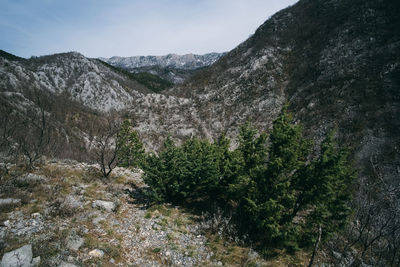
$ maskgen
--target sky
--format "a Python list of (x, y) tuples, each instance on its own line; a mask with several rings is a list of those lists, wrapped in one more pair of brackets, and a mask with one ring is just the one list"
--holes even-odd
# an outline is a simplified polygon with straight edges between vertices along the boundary
[(296, 0), (0, 0), (0, 49), (22, 57), (38, 56), (64, 52), (77, 51), (88, 57), (132, 56), (141, 55), (164, 55), (169, 53), (184, 54), (190, 53), (201, 54), (212, 52), (223, 52), (231, 50), (249, 37), (265, 20), (278, 11), (296, 2)]

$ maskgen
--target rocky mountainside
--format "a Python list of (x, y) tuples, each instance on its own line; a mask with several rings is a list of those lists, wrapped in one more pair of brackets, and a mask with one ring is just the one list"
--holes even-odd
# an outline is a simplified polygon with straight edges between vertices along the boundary
[[(335, 128), (341, 142), (354, 148), (353, 155), (360, 176), (355, 187), (357, 191), (355, 217), (347, 236), (352, 244), (362, 240), (362, 244), (369, 253), (387, 257), (386, 253), (393, 253), (395, 260), (400, 247), (400, 191), (400, 149), (400, 118), (400, 11), (400, 4), (390, 0), (301, 0), (296, 4), (277, 13), (258, 28), (254, 35), (210, 66), (197, 71), (193, 76), (162, 94), (149, 93), (146, 88), (104, 64), (75, 53), (62, 54), (25, 60), (0, 52), (0, 100), (12, 102), (22, 98), (30, 99), (28, 93), (32, 87), (46, 92), (53, 97), (65, 92), (67, 98), (88, 108), (100, 111), (106, 111), (112, 108), (119, 110), (122, 117), (131, 119), (148, 149), (157, 149), (169, 133), (178, 141), (194, 136), (200, 136), (212, 139), (223, 133), (235, 138), (240, 125), (250, 119), (258, 128), (268, 129), (284, 104), (288, 104), (297, 121), (303, 124), (306, 134), (319, 143), (326, 132)], [(195, 68), (195, 56), (189, 56), (193, 63), (173, 63), (172, 56), (163, 59), (164, 65), (160, 70), (166, 67), (178, 68), (187, 65), (187, 69)], [(131, 72), (140, 67), (151, 72), (151, 68), (139, 64), (153, 64), (158, 58), (144, 58), (131, 63), (127, 60)], [(359, 255), (349, 250), (351, 260)], [(80, 117), (82, 122), (89, 117)], [(21, 100), (21, 106), (27, 105)], [(363, 258), (367, 253), (360, 253)]]
[(400, 129), (400, 121), (398, 117), (400, 106), (399, 74), (400, 69), (400, 18), (396, 14), (400, 6), (392, 1), (304, 1), (279, 12), (261, 26), (252, 37), (230, 52), (219, 61), (183, 84), (170, 90), (168, 94), (192, 99), (196, 104), (200, 120), (206, 123), (205, 127), (210, 133), (231, 132), (247, 119), (251, 120), (262, 128), (267, 128), (276, 116), (283, 104), (288, 103), (298, 120), (304, 124), (307, 132), (317, 140), (321, 137), (321, 133), (336, 127), (343, 140), (356, 148), (358, 161), (369, 162), (372, 157), (386, 166), (382, 168), (390, 180), (398, 180), (399, 153), (398, 148), (400, 144), (397, 134)]
[[(305, 131), (318, 142), (325, 131), (337, 127), (342, 140), (355, 147), (356, 157), (361, 170), (371, 173), (371, 161), (382, 164), (380, 170), (388, 180), (397, 182), (399, 159), (399, 140), (397, 136), (400, 126), (399, 115), (399, 56), (400, 52), (398, 4), (388, 0), (373, 1), (369, 0), (314, 1), (302, 0), (293, 6), (279, 12), (261, 25), (252, 37), (221, 58), (214, 64), (197, 73), (194, 77), (162, 94), (148, 94), (149, 90), (126, 76), (93, 59), (88, 59), (77, 53), (68, 53), (25, 60), (2, 53), (0, 57), (0, 85), (2, 96), (9, 97), (18, 94), (24, 96), (29, 89), (36, 88), (56, 95), (65, 92), (70, 99), (94, 110), (105, 111), (111, 108), (124, 111), (124, 116), (132, 118), (149, 147), (157, 147), (168, 132), (181, 139), (196, 135), (212, 138), (225, 131), (231, 136), (235, 136), (239, 125), (250, 118), (258, 127), (265, 129), (269, 127), (284, 103), (288, 103), (296, 118), (305, 125)], [(160, 57), (136, 57), (122, 60), (134, 68), (160, 61), (165, 66), (193, 68), (198, 64), (208, 64), (219, 58), (221, 54), (209, 54), (202, 59), (194, 55), (179, 57), (175, 55)]]
[(189, 54), (183, 55), (170, 54), (163, 56), (143, 56), (121, 57), (116, 56), (109, 58), (99, 58), (102, 60), (114, 66), (123, 68), (128, 69), (153, 66), (168, 67), (178, 69), (195, 69), (208, 66), (212, 64), (217, 61), (217, 60), (226, 53), (209, 53), (202, 55)]
[(193, 75), (197, 69), (203, 68), (211, 65), (224, 55), (226, 53), (209, 53), (202, 55), (189, 54), (183, 55), (170, 54), (163, 56), (144, 56), (122, 57), (100, 58), (100, 59), (109, 64), (129, 71), (135, 73), (147, 72), (161, 77), (162, 78), (174, 83), (181, 83)]
[(85, 58), (84, 56), (76, 52), (52, 55), (27, 59), (18, 59), (6, 56), (4, 52), (0, 56), (0, 92), (4, 95), (19, 93), (23, 95), (27, 95), (29, 91), (37, 90), (56, 95), (67, 94), (69, 98), (81, 104), (86, 107), (99, 111), (107, 111), (111, 109), (119, 110), (127, 106), (135, 99), (151, 91), (144, 86), (109, 68), (97, 60)]
[[(356, 191), (354, 224), (347, 234), (348, 244), (354, 244), (363, 240), (364, 251), (371, 250), (371, 254), (387, 257), (388, 252), (395, 261), (400, 242), (400, 234), (397, 230), (400, 225), (400, 179), (400, 141), (399, 137), (400, 127), (400, 49), (400, 5), (397, 1), (381, 0), (342, 0), (338, 1), (314, 0), (301, 0), (296, 4), (277, 13), (258, 28), (254, 35), (211, 66), (195, 74), (192, 78), (166, 92), (169, 96), (187, 100), (190, 104), (190, 110), (181, 105), (176, 109), (176, 113), (165, 115), (165, 109), (149, 111), (138, 104), (130, 109), (131, 118), (155, 117), (151, 129), (139, 121), (137, 128), (142, 134), (147, 133), (157, 137), (157, 129), (165, 129), (174, 134), (180, 132), (180, 128), (174, 128), (171, 118), (182, 120), (188, 133), (199, 134), (209, 138), (215, 138), (224, 131), (230, 136), (236, 136), (238, 127), (249, 119), (260, 129), (268, 129), (286, 102), (298, 121), (304, 125), (304, 131), (318, 143), (327, 132), (334, 128), (342, 143), (352, 147), (354, 160), (358, 170), (359, 179), (355, 185)], [(368, 257), (366, 253), (352, 252), (350, 257)], [(162, 99), (148, 95), (158, 108)], [(371, 266), (379, 266), (378, 262), (370, 261)], [(186, 123), (192, 118), (195, 123)], [(344, 240), (335, 240), (338, 245)]]

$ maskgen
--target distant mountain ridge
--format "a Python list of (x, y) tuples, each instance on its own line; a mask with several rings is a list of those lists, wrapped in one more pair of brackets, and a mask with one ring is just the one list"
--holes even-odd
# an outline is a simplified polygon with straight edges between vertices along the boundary
[(180, 69), (191, 70), (208, 66), (214, 63), (221, 57), (227, 53), (208, 53), (203, 55), (190, 54), (180, 55), (174, 54), (170, 54), (162, 56), (140, 56), (124, 57), (114, 56), (110, 58), (98, 58), (104, 61), (111, 65), (127, 69), (146, 67), (155, 66), (166, 67)]
[[(53, 94), (66, 91), (72, 100), (97, 111), (119, 110), (121, 116), (132, 120), (147, 148), (159, 149), (166, 137), (170, 135), (178, 142), (196, 136), (213, 139), (222, 134), (235, 138), (241, 125), (249, 120), (259, 129), (269, 129), (284, 105), (288, 105), (296, 120), (304, 126), (304, 132), (319, 144), (327, 132), (335, 129), (342, 144), (350, 145), (354, 148), (353, 157), (360, 176), (356, 184), (358, 212), (355, 216), (354, 226), (364, 223), (363, 218), (367, 218), (367, 233), (354, 231), (349, 234), (349, 241), (358, 236), (366, 239), (366, 243), (378, 241), (373, 254), (390, 252), (398, 258), (400, 245), (400, 148), (400, 15), (400, 4), (391, 0), (300, 0), (296, 4), (277, 13), (258, 28), (254, 35), (227, 54), (208, 56), (202, 60), (193, 55), (180, 58), (176, 55), (156, 57), (142, 57), (101, 59), (109, 64), (133, 72), (159, 73), (179, 84), (159, 94), (152, 93), (144, 87), (96, 59), (88, 59), (76, 53), (70, 53), (36, 58), (22, 61), (8, 54), (0, 55), (0, 96), (12, 103), (18, 100), (17, 94), (24, 94), (32, 88), (39, 88)], [(391, 266), (371, 261), (370, 266)], [(377, 239), (373, 235), (374, 229), (379, 230)], [(370, 195), (379, 201), (370, 201)]]
[(101, 60), (115, 67), (121, 68), (133, 73), (141, 73), (146, 72), (160, 77), (175, 84), (182, 83), (189, 78), (200, 69), (207, 67), (213, 64), (227, 53), (208, 53), (203, 55), (189, 54), (182, 55), (172, 54), (161, 56), (143, 56), (121, 57), (116, 56), (109, 58), (98, 58)]

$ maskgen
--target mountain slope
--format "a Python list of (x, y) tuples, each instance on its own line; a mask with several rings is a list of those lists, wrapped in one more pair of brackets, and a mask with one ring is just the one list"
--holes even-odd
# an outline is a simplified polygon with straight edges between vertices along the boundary
[(225, 54), (223, 53), (209, 53), (202, 55), (189, 54), (183, 55), (170, 54), (163, 56), (144, 56), (122, 57), (115, 56), (110, 58), (99, 58), (102, 60), (114, 66), (129, 69), (144, 67), (154, 66), (167, 67), (178, 69), (194, 69), (203, 67), (208, 66), (212, 64)]
[(194, 76), (183, 84), (169, 90), (168, 94), (192, 99), (206, 132), (215, 137), (222, 132), (235, 136), (239, 125), (250, 119), (260, 128), (268, 128), (284, 104), (288, 103), (297, 120), (303, 124), (305, 132), (318, 143), (329, 130), (336, 129), (342, 144), (350, 145), (354, 150), (353, 156), (359, 173), (359, 179), (355, 186), (356, 193), (354, 221), (345, 236), (332, 242), (330, 251), (356, 244), (361, 245), (361, 250), (370, 251), (368, 255), (355, 250), (344, 250), (340, 260), (351, 262), (357, 260), (375, 266), (390, 266), (389, 262), (382, 260), (392, 258), (396, 263), (400, 236), (399, 230), (400, 204), (400, 168), (400, 141), (399, 137), (400, 127), (400, 50), (400, 5), (397, 1), (353, 0), (328, 1), (324, 0), (302, 0), (293, 6), (279, 12), (264, 23), (252, 37), (230, 52), (215, 64)]
[(107, 111), (111, 109), (120, 109), (127, 106), (134, 99), (150, 92), (146, 87), (130, 79), (125, 75), (118, 73), (101, 63), (91, 59), (86, 58), (80, 54), (74, 52), (40, 57), (21, 61), (11, 60), (4, 57), (0, 57), (0, 91), (5, 92), (18, 92), (24, 94), (28, 91), (35, 89), (58, 95), (65, 93), (72, 99), (91, 109), (101, 111)]
[(144, 72), (159, 76), (164, 79), (176, 84), (181, 83), (193, 75), (197, 70), (211, 65), (226, 53), (209, 53), (202, 55), (189, 54), (183, 55), (170, 54), (163, 56), (145, 56), (123, 57), (99, 58), (103, 61), (113, 66), (121, 68), (133, 73), (142, 73)]
[[(202, 120), (207, 122), (210, 132), (216, 133), (234, 129), (239, 124), (250, 118), (261, 127), (268, 127), (285, 102), (289, 103), (291, 109), (305, 126), (307, 132), (318, 139), (323, 132), (337, 125), (340, 133), (346, 141), (354, 145), (361, 151), (368, 143), (360, 144), (362, 138), (386, 140), (376, 149), (383, 152), (383, 148), (398, 141), (395, 133), (400, 131), (399, 108), (400, 37), (399, 16), (395, 15), (400, 6), (392, 1), (301, 1), (291, 7), (279, 12), (263, 24), (250, 39), (240, 45), (215, 64), (181, 85), (170, 90), (168, 94), (196, 99)], [(399, 154), (393, 149), (390, 153)], [(367, 158), (372, 155), (362, 155)]]

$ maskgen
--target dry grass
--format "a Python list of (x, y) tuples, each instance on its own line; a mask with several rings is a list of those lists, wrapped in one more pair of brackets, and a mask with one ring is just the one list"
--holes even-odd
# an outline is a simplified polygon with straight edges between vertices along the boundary
[(269, 251), (268, 254), (275, 255), (263, 260), (261, 257), (257, 257), (251, 256), (254, 252), (248, 247), (240, 245), (222, 238), (217, 234), (207, 234), (208, 246), (214, 254), (213, 258), (218, 261), (220, 261), (226, 266), (254, 266), (277, 267), (300, 267), (307, 266), (309, 259), (309, 253), (301, 250), (293, 254), (290, 254), (283, 250), (277, 250)]

